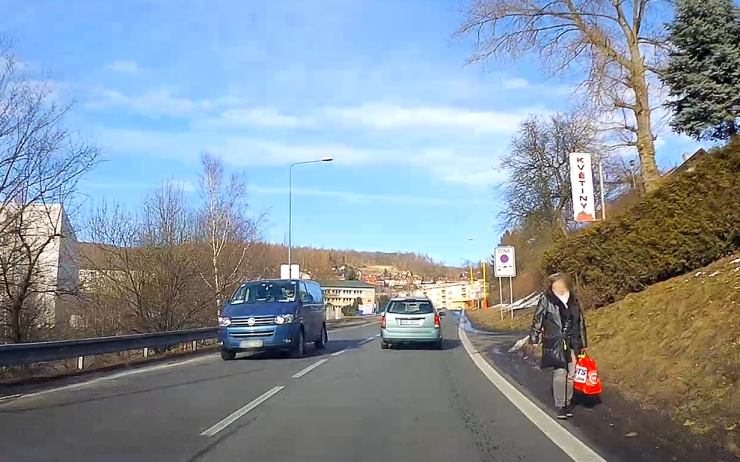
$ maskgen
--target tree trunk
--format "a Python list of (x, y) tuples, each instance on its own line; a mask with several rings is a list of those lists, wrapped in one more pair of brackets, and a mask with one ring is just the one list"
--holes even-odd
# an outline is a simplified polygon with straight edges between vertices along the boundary
[(21, 343), (23, 339), (22, 330), (21, 319), (21, 314), (20, 309), (15, 302), (14, 302), (12, 307), (10, 311), (10, 339), (12, 343)]
[(641, 173), (643, 186), (646, 192), (651, 192), (659, 187), (660, 174), (656, 164), (654, 138), (651, 125), (651, 112), (648, 86), (645, 77), (645, 70), (643, 60), (638, 49), (632, 52), (634, 66), (632, 70), (631, 82), (635, 97), (634, 111), (636, 123), (637, 147), (641, 165)]

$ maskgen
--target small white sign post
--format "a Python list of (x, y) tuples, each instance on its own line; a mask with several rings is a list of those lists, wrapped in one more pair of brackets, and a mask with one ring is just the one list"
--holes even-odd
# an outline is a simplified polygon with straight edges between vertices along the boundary
[(280, 279), (300, 279), (300, 272), (298, 264), (291, 264), (289, 269), (287, 264), (282, 264), (280, 268)]
[[(513, 320), (513, 279), (516, 275), (515, 248), (511, 246), (501, 246), (494, 249), (494, 275), (499, 278), (500, 297), (502, 299), (501, 278), (509, 277), (510, 295), (510, 300), (511, 316)], [(503, 300), (501, 300), (502, 308), (503, 310)]]

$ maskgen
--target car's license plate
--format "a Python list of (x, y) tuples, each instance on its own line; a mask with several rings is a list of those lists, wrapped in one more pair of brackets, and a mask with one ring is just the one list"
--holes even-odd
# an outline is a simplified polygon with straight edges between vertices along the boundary
[(245, 340), (240, 342), (240, 348), (259, 348), (263, 346), (263, 341), (261, 340)]
[(413, 326), (417, 325), (417, 321), (415, 320), (400, 320), (400, 325), (409, 325)]

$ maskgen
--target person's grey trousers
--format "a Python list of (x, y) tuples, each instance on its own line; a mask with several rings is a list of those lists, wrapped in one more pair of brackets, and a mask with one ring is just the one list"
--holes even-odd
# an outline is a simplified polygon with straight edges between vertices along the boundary
[(576, 362), (575, 355), (571, 349), (570, 353), (571, 357), (571, 361), (568, 365), (567, 369), (563, 368), (555, 368), (553, 372), (553, 395), (556, 408), (561, 408), (570, 404), (573, 396), (573, 387)]

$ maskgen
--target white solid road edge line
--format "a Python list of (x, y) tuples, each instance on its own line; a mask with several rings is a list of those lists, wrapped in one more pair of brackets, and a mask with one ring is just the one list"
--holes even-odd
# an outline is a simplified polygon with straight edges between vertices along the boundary
[(329, 360), (327, 359), (323, 359), (314, 363), (300, 371), (292, 376), (292, 378), (300, 378), (306, 374), (319, 366)]
[(232, 423), (264, 402), (282, 390), (285, 386), (276, 386), (236, 411), (206, 430), (201, 433), (201, 436), (205, 436), (210, 437), (215, 435)]
[(461, 341), (467, 353), (480, 370), (507, 399), (511, 402), (537, 427), (551, 440), (576, 462), (607, 462), (602, 457), (559, 424), (510, 383), (499, 373), (476, 351), (463, 329), (459, 325), (458, 330)]
[(330, 354), (330, 356), (337, 356), (343, 354), (346, 350), (347, 349), (344, 349), (340, 350)]

